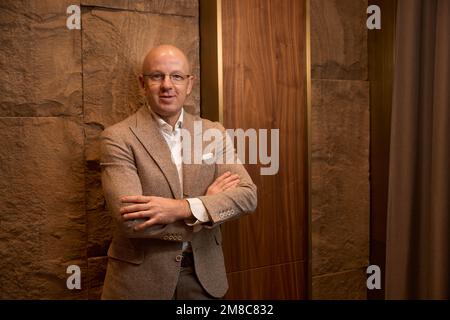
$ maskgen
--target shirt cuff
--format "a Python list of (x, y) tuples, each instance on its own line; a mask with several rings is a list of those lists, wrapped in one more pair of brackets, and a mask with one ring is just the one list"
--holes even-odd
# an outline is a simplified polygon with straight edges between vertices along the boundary
[(203, 203), (200, 199), (196, 198), (189, 198), (185, 200), (187, 200), (190, 206), (191, 211), (195, 219), (191, 220), (192, 221), (185, 220), (186, 224), (190, 226), (194, 226), (207, 222), (209, 222), (209, 217), (208, 217), (206, 209)]

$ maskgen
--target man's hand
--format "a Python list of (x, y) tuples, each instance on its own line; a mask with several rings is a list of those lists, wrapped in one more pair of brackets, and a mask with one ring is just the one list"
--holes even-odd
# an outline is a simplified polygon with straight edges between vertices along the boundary
[[(146, 219), (148, 220), (136, 226), (135, 227), (135, 231), (143, 230), (157, 224), (165, 225), (184, 219), (191, 218), (192, 215), (189, 204), (185, 199), (174, 199), (150, 196), (126, 196), (121, 198), (121, 203), (133, 203), (120, 209), (120, 212), (124, 221), (139, 219)], [(237, 186), (240, 181), (239, 176), (230, 172), (226, 172), (215, 180), (207, 189), (206, 195), (212, 195), (229, 190)]]
[(157, 224), (166, 225), (177, 221), (178, 220), (189, 218), (191, 215), (190, 207), (187, 201), (183, 199), (173, 199), (150, 196), (126, 196), (121, 198), (122, 203), (135, 203), (121, 208), (120, 211), (122, 218), (126, 221), (136, 219), (149, 219), (146, 221), (136, 226), (135, 227), (135, 231), (139, 231)]
[(236, 174), (231, 174), (231, 172), (227, 171), (216, 179), (208, 188), (206, 194), (207, 195), (211, 195), (226, 191), (233, 188), (237, 185), (239, 184), (240, 180), (239, 176)]

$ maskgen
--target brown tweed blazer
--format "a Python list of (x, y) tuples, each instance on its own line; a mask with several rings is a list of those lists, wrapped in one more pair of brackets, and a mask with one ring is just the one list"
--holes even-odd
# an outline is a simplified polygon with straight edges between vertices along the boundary
[[(119, 198), (126, 195), (144, 195), (171, 198), (182, 198), (177, 169), (171, 160), (170, 151), (147, 106), (144, 106), (128, 118), (104, 130), (101, 136), (101, 155), (102, 185), (107, 205), (116, 223), (116, 229), (108, 253), (109, 258), (103, 290), (102, 299), (172, 299), (175, 290), (180, 270), (179, 256), (182, 252), (182, 241), (190, 241), (194, 255), (195, 271), (204, 289), (215, 298), (224, 296), (228, 287), (222, 249), (222, 239), (219, 224), (255, 210), (257, 203), (256, 187), (243, 166), (238, 164), (183, 164), (183, 197), (197, 197), (202, 200), (210, 218), (210, 223), (197, 232), (183, 221), (167, 225), (160, 225), (138, 232), (133, 231), (134, 221), (124, 223), (119, 212), (121, 205)], [(242, 180), (236, 188), (219, 194), (204, 196), (208, 187), (215, 179), (226, 171), (237, 173)], [(182, 126), (194, 135), (194, 121), (202, 121), (203, 129), (218, 128), (223, 132), (224, 128), (218, 123), (199, 118), (185, 112)]]

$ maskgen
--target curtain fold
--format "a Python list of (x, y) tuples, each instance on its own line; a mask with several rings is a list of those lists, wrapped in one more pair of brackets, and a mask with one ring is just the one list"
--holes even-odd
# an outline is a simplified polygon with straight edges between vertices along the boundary
[(450, 85), (450, 0), (399, 0), (397, 9), (394, 90), (392, 112), (388, 204), (386, 255), (386, 299), (450, 299), (449, 271), (450, 239), (449, 235), (450, 193), (449, 181), (450, 151), (450, 103), (449, 99)]

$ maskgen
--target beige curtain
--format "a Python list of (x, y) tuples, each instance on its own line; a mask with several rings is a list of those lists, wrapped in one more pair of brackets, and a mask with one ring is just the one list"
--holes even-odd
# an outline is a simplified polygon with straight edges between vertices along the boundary
[(450, 0), (398, 0), (394, 89), (391, 136), (389, 190), (389, 200), (387, 226), (386, 271), (386, 299), (449, 299), (449, 294), (449, 239), (450, 190), (449, 186), (450, 146), (450, 107), (449, 103), (450, 81)]

